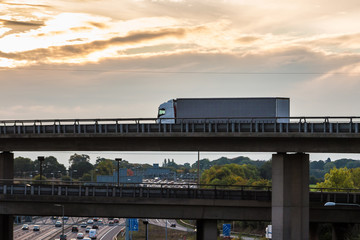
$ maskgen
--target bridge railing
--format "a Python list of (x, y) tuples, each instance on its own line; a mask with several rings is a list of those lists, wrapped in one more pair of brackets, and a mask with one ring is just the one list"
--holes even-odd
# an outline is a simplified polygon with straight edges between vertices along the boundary
[(242, 185), (230, 185), (200, 184), (188, 182), (182, 183), (174, 183), (152, 182), (135, 182), (123, 183), (111, 182), (113, 183), (105, 182), (86, 182), (76, 181), (68, 182), (70, 181), (52, 180), (40, 180), (22, 179), (18, 179), (0, 179), (0, 185), (5, 185), (14, 184), (31, 186), (32, 185), (48, 185), (71, 186), (77, 186), (90, 187), (94, 186), (103, 187), (138, 187), (165, 188), (176, 188), (199, 189), (208, 189), (210, 190), (215, 189), (222, 190), (220, 189), (243, 190), (262, 190), (271, 191), (271, 186), (259, 185), (260, 186)]
[(239, 200), (248, 200), (269, 201), (271, 197), (270, 187), (264, 186), (248, 186), (234, 185), (230, 186), (220, 185), (200, 185), (187, 183), (187, 184), (147, 184), (142, 183), (120, 184), (83, 183), (65, 184), (59, 184), (52, 181), (38, 181), (2, 180), (0, 184), (0, 195), (28, 195), (51, 196), (67, 196), (90, 197), (105, 197), (150, 198), (175, 198), (198, 199), (216, 199)]
[[(202, 199), (244, 200), (267, 201), (271, 201), (271, 187), (267, 186), (221, 185), (214, 185), (180, 184), (153, 184), (143, 183), (121, 184), (78, 183), (68, 184), (59, 184), (59, 182), (49, 181), (0, 180), (0, 195), (9, 195), (32, 196), (36, 195), (41, 196), (67, 196), (90, 197), (109, 197), (132, 198), (147, 198), (151, 199), (162, 198)], [(360, 203), (360, 189), (354, 189), (317, 188), (311, 188), (309, 194), (310, 202), (324, 203), (329, 201), (347, 203)]]
[[(138, 118), (100, 119), (67, 119), (23, 120), (6, 120), (0, 121), (0, 135), (21, 134), (109, 134), (143, 133), (200, 132), (210, 133), (217, 132), (232, 132), (283, 133), (359, 133), (360, 117), (355, 116), (343, 117), (326, 117), (287, 117), (235, 118), (188, 118), (176, 119)], [(174, 120), (175, 123), (162, 123), (166, 120)]]

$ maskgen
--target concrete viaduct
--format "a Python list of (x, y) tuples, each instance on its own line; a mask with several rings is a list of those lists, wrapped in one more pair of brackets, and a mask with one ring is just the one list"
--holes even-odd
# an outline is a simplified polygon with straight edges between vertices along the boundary
[[(273, 239), (280, 240), (286, 240), (309, 239), (310, 234), (309, 225), (309, 153), (360, 153), (359, 117), (326, 117), (310, 118), (302, 117), (289, 119), (288, 123), (280, 122), (275, 119), (260, 122), (255, 119), (244, 121), (232, 119), (216, 123), (209, 121), (191, 121), (185, 119), (174, 124), (162, 124), (153, 119), (104, 119), (58, 120), (0, 121), (0, 150), (4, 152), (0, 154), (0, 179), (13, 179), (13, 151), (197, 151), (274, 152), (272, 159), (272, 186), (271, 219), (273, 227)], [(216, 221), (212, 219), (201, 219), (198, 224), (198, 239), (204, 239), (209, 240), (216, 239)], [(12, 215), (3, 213), (0, 218), (1, 234), (0, 239), (12, 239), (10, 231), (12, 224)]]

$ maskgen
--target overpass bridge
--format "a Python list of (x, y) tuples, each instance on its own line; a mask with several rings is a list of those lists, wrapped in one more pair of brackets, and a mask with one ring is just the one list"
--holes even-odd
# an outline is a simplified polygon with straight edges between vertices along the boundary
[[(246, 221), (271, 221), (271, 198), (272, 194), (271, 187), (202, 185), (192, 184), (124, 184), (119, 186), (106, 184), (60, 184), (47, 181), (43, 183), (30, 181), (19, 183), (9, 181), (0, 184), (0, 214), (40, 216), (54, 216), (59, 215), (59, 210), (54, 204), (63, 204), (66, 216), (87, 217), (104, 217), (149, 218), (186, 219), (216, 219)], [(360, 223), (359, 212), (346, 207), (329, 210), (323, 203), (330, 201), (338, 201), (344, 203), (360, 204), (360, 191), (349, 189), (330, 189), (312, 188), (309, 194), (310, 210), (310, 222), (321, 223)], [(346, 211), (346, 215), (337, 215), (338, 211)]]
[[(0, 179), (13, 179), (13, 156), (12, 151), (181, 151), (274, 152), (272, 159), (272, 182), (271, 217), (273, 228), (273, 238), (284, 240), (309, 239), (309, 232), (310, 210), (309, 193), (309, 153), (360, 153), (360, 117), (295, 117), (284, 119), (275, 118), (229, 119), (214, 123), (214, 119), (177, 119), (175, 124), (160, 123), (157, 119), (88, 119), (56, 120), (26, 120), (0, 121), (0, 175)], [(198, 225), (198, 239), (216, 239), (216, 220), (210, 219), (200, 219)], [(11, 232), (12, 227), (11, 214), (0, 215), (0, 239), (12, 239)], [(344, 212), (336, 212), (337, 217), (347, 214)]]
[(294, 117), (285, 119), (289, 122), (283, 124), (284, 118), (252, 119), (230, 118), (225, 121), (213, 123), (214, 119), (186, 119), (177, 119), (177, 123), (171, 124), (163, 124), (154, 118), (126, 119), (89, 119), (41, 120), (14, 120), (0, 121), (0, 150), (5, 151), (208, 151), (282, 152), (319, 152), (342, 153), (359, 153), (358, 144), (360, 144), (360, 117)]

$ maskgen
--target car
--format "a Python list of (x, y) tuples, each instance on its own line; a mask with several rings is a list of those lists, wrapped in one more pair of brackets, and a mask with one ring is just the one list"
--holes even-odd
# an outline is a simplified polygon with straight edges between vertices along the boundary
[(114, 224), (114, 222), (113, 221), (109, 221), (108, 225), (109, 223), (109, 226), (113, 226)]
[(59, 218), (56, 216), (51, 216), (50, 220), (51, 218), (51, 220), (55, 220)]
[(99, 219), (99, 217), (94, 217), (93, 220), (95, 222), (97, 222)]
[(63, 224), (59, 221), (56, 221), (55, 226), (56, 227), (61, 227), (62, 225)]
[(87, 222), (87, 224), (93, 224), (93, 220), (89, 219)]
[(90, 239), (96, 239), (97, 237), (97, 233), (96, 229), (92, 229), (89, 231), (89, 235)]
[(67, 216), (65, 216), (61, 219), (68, 220), (70, 218)]
[(24, 224), (21, 229), (24, 230), (29, 230), (29, 225), (28, 224)]
[(114, 218), (114, 223), (119, 223), (119, 218)]
[(60, 240), (67, 240), (67, 235), (65, 233), (64, 235), (60, 235)]
[(98, 225), (102, 225), (103, 224), (103, 220), (101, 219), (98, 220)]
[(88, 233), (92, 228), (91, 226), (87, 226), (85, 231)]
[(99, 228), (98, 225), (94, 225), (93, 224), (92, 229), (98, 229)]
[(81, 228), (86, 228), (87, 225), (86, 222), (82, 222), (80, 225)]
[(84, 238), (84, 234), (82, 233), (78, 233), (77, 235), (77, 239), (83, 239)]
[(77, 226), (72, 226), (71, 232), (78, 232), (79, 230)]
[(174, 222), (172, 225), (171, 223), (171, 227), (176, 228), (176, 224)]
[(34, 225), (33, 227), (33, 231), (40, 231), (40, 226), (38, 225)]

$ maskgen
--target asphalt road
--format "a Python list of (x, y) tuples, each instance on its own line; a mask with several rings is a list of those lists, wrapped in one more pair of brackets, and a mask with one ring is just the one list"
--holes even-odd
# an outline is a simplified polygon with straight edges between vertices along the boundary
[[(22, 225), (14, 227), (14, 240), (50, 240), (59, 239), (63, 227), (55, 227), (55, 221), (48, 218), (41, 218), (36, 220), (36, 222), (29, 223), (29, 230), (21, 230)], [(123, 229), (125, 224), (125, 220), (121, 219), (119, 223), (112, 226), (108, 226), (109, 220), (106, 218), (102, 218), (103, 222), (97, 230), (97, 240), (111, 240)], [(87, 219), (81, 218), (70, 218), (65, 222), (65, 229), (64, 233), (67, 235), (67, 240), (76, 239), (77, 235), (77, 232), (71, 232), (71, 228), (73, 225), (77, 225), (80, 232), (84, 233), (84, 237), (88, 237), (88, 233), (85, 232), (85, 228), (82, 228), (79, 226), (81, 222), (86, 222)], [(33, 231), (33, 225), (40, 225), (40, 231)], [(94, 224), (88, 224), (88, 226), (92, 226)]]
[[(163, 219), (149, 219), (149, 224), (157, 225), (158, 226), (166, 228), (164, 227), (166, 227), (170, 229), (178, 230), (179, 231), (190, 232), (194, 232), (194, 229), (184, 227), (184, 226), (177, 224), (176, 220), (170, 220), (172, 219), (167, 220)], [(172, 224), (175, 224), (175, 227), (171, 227)]]

